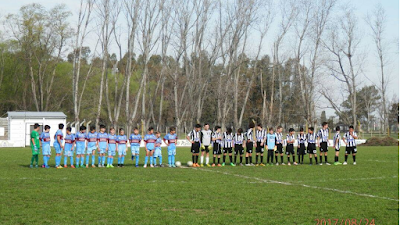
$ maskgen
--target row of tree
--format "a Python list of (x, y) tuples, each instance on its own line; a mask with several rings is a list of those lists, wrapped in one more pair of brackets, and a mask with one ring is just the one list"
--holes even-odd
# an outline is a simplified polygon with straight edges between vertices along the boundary
[[(18, 13), (6, 15), (3, 20), (0, 48), (0, 109), (2, 113), (13, 110), (63, 111), (76, 122), (93, 120), (97, 127), (101, 123), (117, 126), (123, 125), (129, 130), (138, 124), (145, 127), (153, 123), (158, 130), (174, 124), (180, 129), (191, 127), (194, 122), (205, 122), (236, 127), (247, 126), (248, 121), (257, 121), (267, 126), (286, 125), (314, 125), (319, 122), (316, 111), (321, 98), (326, 98), (342, 121), (356, 126), (358, 120), (367, 125), (378, 110), (384, 128), (390, 124), (386, 89), (388, 82), (386, 68), (388, 50), (385, 35), (386, 15), (379, 5), (366, 20), (376, 45), (380, 72), (376, 84), (359, 88), (365, 54), (360, 47), (362, 37), (359, 31), (360, 22), (351, 6), (343, 6), (335, 0), (286, 0), (275, 3), (264, 0), (81, 0), (78, 14), (74, 15), (62, 4), (49, 10), (38, 4), (30, 4), (22, 7)], [(331, 90), (334, 82), (339, 83), (339, 90)], [(76, 24), (70, 25), (71, 16), (75, 16)], [(271, 46), (266, 46), (267, 35)], [(272, 50), (270, 55), (265, 53), (268, 48)]]

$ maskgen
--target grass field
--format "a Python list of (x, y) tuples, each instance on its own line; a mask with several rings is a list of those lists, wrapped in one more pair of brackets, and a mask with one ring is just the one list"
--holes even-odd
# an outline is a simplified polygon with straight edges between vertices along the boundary
[[(358, 219), (357, 225), (361, 219), (374, 219), (375, 224), (399, 224), (399, 147), (358, 147), (357, 165), (353, 167), (351, 156), (347, 166), (311, 166), (307, 165), (293, 166), (244, 167), (198, 168), (135, 168), (130, 160), (126, 160), (127, 164), (125, 168), (41, 169), (29, 169), (30, 148), (0, 148), (1, 155), (0, 166), (0, 224), (317, 224), (316, 219), (332, 219), (339, 219), (338, 225), (342, 219)], [(178, 148), (177, 160), (185, 162), (191, 159), (189, 148)], [(330, 148), (329, 158), (332, 162), (334, 152)], [(54, 167), (54, 150), (50, 164)], [(145, 156), (141, 151), (141, 164)], [(341, 162), (345, 151), (341, 151)]]

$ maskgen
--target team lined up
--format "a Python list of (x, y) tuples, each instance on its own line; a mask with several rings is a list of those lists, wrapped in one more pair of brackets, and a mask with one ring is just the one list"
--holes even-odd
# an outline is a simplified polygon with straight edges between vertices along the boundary
[[(291, 157), (292, 155), (294, 165), (303, 164), (304, 160), (304, 155), (309, 154), (310, 165), (312, 165), (312, 158), (315, 157), (315, 163), (318, 164), (317, 147), (319, 147), (320, 153), (320, 166), (324, 155), (326, 165), (330, 165), (327, 155), (328, 149), (328, 134), (329, 136), (328, 124), (324, 122), (321, 129), (316, 134), (313, 127), (308, 128), (308, 132), (305, 134), (303, 128), (300, 129), (296, 139), (294, 129), (290, 128), (285, 141), (282, 136), (282, 127), (278, 126), (275, 133), (272, 127), (267, 131), (263, 129), (261, 124), (257, 125), (255, 133), (253, 135), (254, 125), (250, 123), (248, 131), (244, 133), (242, 128), (239, 128), (236, 133), (232, 133), (232, 128), (227, 128), (225, 132), (221, 133), (221, 126), (216, 126), (214, 132), (211, 131), (208, 124), (204, 124), (203, 131), (200, 124), (196, 124), (193, 130), (188, 134), (187, 138), (192, 144), (191, 148), (193, 165), (194, 167), (204, 167), (204, 155), (206, 155), (206, 166), (225, 166), (226, 162), (226, 156), (229, 156), (229, 162), (232, 167), (238, 165), (243, 166), (243, 154), (246, 161), (244, 165), (249, 166), (258, 166), (273, 165), (275, 156), (276, 165), (279, 165), (278, 158), (280, 155), (281, 165), (285, 165), (283, 153), (284, 140), (286, 143), (286, 152), (288, 165), (291, 165)], [(343, 140), (346, 145), (344, 165), (347, 165), (347, 158), (350, 153), (353, 157), (353, 164), (356, 165), (356, 157), (357, 149), (355, 140), (358, 138), (353, 126), (349, 126), (349, 131), (344, 134)], [(333, 146), (335, 149), (335, 165), (340, 165), (339, 159), (340, 145), (340, 127), (336, 127), (336, 132), (333, 142)], [(297, 163), (294, 151), (294, 144), (297, 138), (298, 143), (297, 154), (298, 158)], [(212, 145), (213, 161), (212, 165), (209, 164), (209, 154)], [(255, 165), (252, 161), (252, 154), (255, 146)], [(266, 164), (264, 164), (264, 150), (267, 150), (267, 157)], [(200, 165), (198, 160), (201, 148)], [(237, 165), (237, 157), (241, 158)], [(246, 147), (246, 153), (243, 151)], [(222, 165), (221, 162), (221, 154), (222, 156)]]

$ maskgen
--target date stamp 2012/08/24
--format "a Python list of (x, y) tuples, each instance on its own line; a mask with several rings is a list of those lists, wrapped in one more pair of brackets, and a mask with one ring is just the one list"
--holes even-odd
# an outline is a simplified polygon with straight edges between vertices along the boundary
[(313, 220), (316, 222), (316, 225), (375, 225), (375, 219), (361, 218), (363, 219), (349, 219), (351, 218), (341, 219), (336, 218), (330, 219), (321, 218), (317, 218)]

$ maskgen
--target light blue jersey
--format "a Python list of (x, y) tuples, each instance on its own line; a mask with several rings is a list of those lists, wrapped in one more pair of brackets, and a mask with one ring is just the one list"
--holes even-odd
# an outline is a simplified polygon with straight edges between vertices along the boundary
[(65, 156), (72, 157), (73, 155), (73, 149), (72, 147), (75, 140), (74, 135), (72, 134), (66, 134), (65, 138), (64, 153)]
[(113, 134), (115, 135), (109, 134), (108, 137), (108, 155), (111, 156), (115, 156), (116, 147), (117, 139), (117, 135)]
[(165, 135), (164, 140), (164, 141), (168, 141), (169, 144), (167, 150), (168, 148), (168, 155), (175, 155), (176, 153), (176, 148), (177, 134), (173, 134), (169, 133)]
[(275, 143), (276, 139), (276, 135), (274, 134), (269, 134), (269, 132), (266, 136), (266, 139), (268, 150), (274, 150), (276, 142)]
[(97, 138), (97, 134), (96, 132), (92, 133), (90, 132), (86, 134), (86, 139), (88, 143), (87, 144), (87, 154), (92, 154), (93, 151), (96, 150)]
[(42, 143), (42, 151), (43, 155), (51, 155), (50, 140), (50, 133), (48, 132), (42, 132), (40, 136), (40, 139)]
[(79, 132), (75, 135), (76, 149), (76, 154), (78, 155), (85, 154), (85, 149), (86, 145), (85, 147), (86, 141), (86, 134), (81, 132)]
[[(53, 146), (55, 149), (57, 154), (60, 154), (62, 151), (61, 146), (63, 139), (63, 135), (62, 130), (58, 129), (60, 130), (57, 130), (54, 136), (54, 141)], [(58, 141), (58, 137), (60, 137), (60, 142)]]
[(131, 134), (129, 140), (131, 147), (132, 156), (133, 155), (139, 155), (140, 149), (140, 143), (142, 139), (142, 136), (139, 134), (135, 135), (137, 134)]
[(162, 156), (161, 146), (162, 142), (162, 139), (161, 138), (157, 138), (156, 142), (155, 143), (155, 151), (153, 157), (158, 157)]
[(126, 150), (127, 136), (125, 135), (119, 135), (117, 136), (118, 150), (118, 155), (126, 155)]
[(107, 147), (108, 138), (108, 134), (104, 132), (105, 133), (101, 133), (101, 132), (97, 134), (97, 139), (99, 143), (99, 150), (100, 154), (106, 153), (105, 152)]
[(146, 134), (144, 138), (144, 140), (146, 144), (147, 150), (151, 151), (154, 150), (155, 146), (155, 143), (157, 139), (155, 135), (153, 134)]

